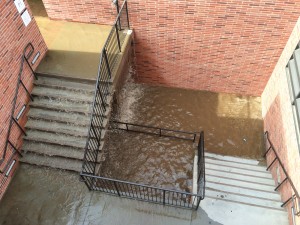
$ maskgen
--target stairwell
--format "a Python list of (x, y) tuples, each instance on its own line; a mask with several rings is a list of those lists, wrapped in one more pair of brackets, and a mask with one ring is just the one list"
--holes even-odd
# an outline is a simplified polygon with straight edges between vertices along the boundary
[[(38, 78), (34, 83), (35, 85), (32, 94), (34, 101), (30, 103), (30, 110), (28, 116), (28, 120), (26, 127), (27, 136), (24, 136), (24, 142), (22, 148), (24, 155), (20, 160), (21, 162), (40, 166), (44, 166), (61, 169), (79, 172), (81, 171), (90, 120), (90, 115), (95, 87), (95, 82), (86, 80), (37, 74)], [(110, 107), (108, 107), (104, 117), (103, 130), (108, 124), (108, 118), (110, 114)], [(110, 83), (110, 92), (106, 102), (107, 105), (110, 105), (112, 100), (112, 83)]]
[(206, 173), (206, 193), (205, 198), (201, 203), (201, 208), (205, 210), (212, 219), (223, 224), (228, 224), (233, 225), (237, 224), (250, 225), (257, 224), (288, 225), (288, 220), (287, 211), (281, 207), (282, 202), (279, 193), (275, 191), (275, 183), (270, 173), (266, 171), (266, 166), (259, 161), (235, 157), (225, 156), (210, 153), (206, 153), (205, 161)]

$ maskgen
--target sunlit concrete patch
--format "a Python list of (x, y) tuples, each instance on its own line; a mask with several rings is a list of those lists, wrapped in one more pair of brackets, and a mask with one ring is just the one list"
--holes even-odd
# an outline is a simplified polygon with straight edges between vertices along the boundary
[[(287, 213), (284, 211), (275, 210), (264, 208), (252, 206), (244, 204), (237, 203), (216, 199), (207, 198), (201, 202), (201, 207), (208, 215), (211, 219), (224, 225), (259, 225), (271, 224), (274, 225), (289, 225), (288, 220)], [(191, 224), (201, 224), (201, 218), (197, 219)]]

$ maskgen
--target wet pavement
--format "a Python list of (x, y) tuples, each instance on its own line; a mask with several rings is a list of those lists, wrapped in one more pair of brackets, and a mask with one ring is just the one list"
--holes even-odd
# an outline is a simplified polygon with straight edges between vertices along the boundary
[(231, 94), (216, 93), (204, 91), (197, 91), (184, 89), (154, 86), (142, 84), (138, 84), (128, 81), (120, 92), (117, 109), (115, 114), (114, 119), (124, 122), (130, 122), (139, 124), (143, 124), (172, 129), (199, 132), (202, 130), (205, 132), (205, 147), (207, 151), (220, 154), (256, 159), (262, 158), (263, 152), (263, 123), (261, 115), (261, 102), (260, 97), (243, 96)]
[[(247, 158), (260, 159), (263, 154), (263, 123), (261, 117), (261, 109), (260, 98), (208, 92), (145, 85), (132, 82), (127, 82), (117, 98), (118, 102), (114, 108), (113, 119), (124, 122), (148, 125), (157, 127), (195, 132), (205, 131), (205, 147), (206, 151), (219, 154), (243, 157)], [(108, 133), (104, 149), (107, 153), (106, 159), (99, 174), (102, 176), (144, 184), (190, 192), (192, 188), (192, 169), (194, 152), (197, 148), (197, 144), (190, 141), (167, 138), (132, 132), (114, 130)]]
[(190, 210), (180, 209), (115, 197), (95, 192), (89, 192), (84, 183), (79, 182), (79, 176), (73, 173), (51, 169), (40, 168), (28, 165), (21, 165), (6, 194), (0, 204), (0, 224), (3, 225), (68, 225), (85, 224), (94, 225), (115, 225), (119, 224), (130, 225), (150, 224), (163, 225), (168, 224), (177, 225), (189, 225), (193, 224), (204, 225), (220, 225), (207, 217), (207, 213), (200, 209), (196, 212)]
[(81, 23), (63, 21), (51, 20), (47, 17), (47, 13), (41, 0), (29, 0), (28, 2), (43, 37), (48, 47), (48, 51), (44, 59), (38, 67), (37, 72), (54, 74), (78, 78), (82, 78), (95, 80), (96, 79), (101, 50), (106, 40), (111, 29), (112, 26)]

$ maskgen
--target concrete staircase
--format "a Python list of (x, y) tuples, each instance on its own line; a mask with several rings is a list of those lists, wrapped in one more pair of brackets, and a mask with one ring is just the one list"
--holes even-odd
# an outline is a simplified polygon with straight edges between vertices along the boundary
[[(28, 120), (26, 127), (27, 136), (24, 136), (24, 142), (22, 148), (24, 155), (20, 162), (41, 166), (44, 166), (73, 171), (80, 172), (82, 165), (82, 161), (84, 154), (90, 120), (90, 108), (92, 104), (94, 93), (95, 81), (91, 81), (51, 76), (43, 75), (38, 75), (39, 79), (34, 82), (35, 86), (32, 93), (34, 101), (30, 103), (30, 110), (28, 116)], [(111, 103), (112, 98), (110, 94), (107, 99), (107, 104)], [(108, 118), (105, 118), (104, 130), (108, 124)], [(107, 107), (106, 117), (109, 116), (109, 107)]]
[(237, 224), (249, 225), (256, 224), (288, 225), (288, 219), (287, 212), (281, 206), (282, 202), (279, 193), (274, 191), (275, 183), (270, 173), (266, 171), (266, 167), (260, 161), (246, 159), (235, 157), (223, 156), (206, 152), (206, 197), (201, 203), (201, 207), (208, 215), (213, 220), (222, 224), (228, 224), (232, 225)]

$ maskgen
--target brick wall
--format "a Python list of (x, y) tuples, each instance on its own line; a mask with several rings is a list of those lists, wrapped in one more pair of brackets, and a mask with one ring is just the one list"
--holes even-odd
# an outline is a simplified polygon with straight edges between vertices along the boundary
[[(280, 1), (270, 0), (227, 1), (215, 0), (147, 0), (128, 0), (129, 7), (130, 21), (135, 33), (137, 68), (137, 80), (141, 82), (170, 86), (251, 95), (260, 96), (288, 38), (297, 20), (300, 9), (300, 5), (297, 0)], [(110, 0), (87, 0), (81, 1), (77, 0), (71, 1), (43, 0), (50, 18), (105, 24), (112, 24), (115, 13)]]
[[(274, 69), (270, 79), (262, 95), (262, 110), (265, 130), (270, 131), (270, 138), (274, 145), (286, 169), (299, 193), (300, 191), (300, 178), (299, 174), (300, 168), (300, 155), (297, 143), (295, 128), (289, 94), (287, 79), (285, 71), (285, 67), (300, 39), (300, 19), (299, 19), (291, 34)], [(283, 201), (287, 200), (291, 196), (292, 190), (287, 181), (280, 189), (281, 196)], [(271, 171), (275, 180), (278, 180), (277, 174), (279, 173), (282, 181), (285, 177), (277, 162), (272, 168)], [(274, 155), (270, 153), (267, 158), (268, 164), (274, 159)], [(286, 207), (289, 211), (289, 218), (291, 223), (291, 215), (290, 211), (291, 203)], [(296, 216), (299, 224), (300, 218)]]
[[(39, 50), (41, 54), (40, 57), (33, 67), (35, 68), (44, 55), (47, 49), (46, 45), (39, 31), (34, 18), (26, 28), (14, 4), (14, 1), (6, 0), (0, 2), (0, 82), (1, 86), (0, 93), (0, 157), (1, 159), (4, 149), (10, 120), (13, 98), (14, 98), (21, 61), (21, 56), (24, 48), (28, 42), (32, 42), (35, 48), (34, 53), (30, 59), (30, 63), (35, 55)], [(17, 100), (15, 115), (17, 115), (23, 105), (28, 103), (28, 97), (24, 89), (21, 86)], [(15, 124), (13, 125), (10, 139), (15, 146), (19, 148), (22, 142), (22, 134)], [(24, 70), (21, 78), (30, 91), (32, 86), (33, 77), (28, 66), (24, 64)], [(4, 174), (0, 174), (0, 199), (1, 199), (10, 181), (16, 167), (17, 167), (17, 163), (12, 172), (8, 178), (4, 177)], [(6, 159), (0, 166), (0, 169), (3, 170), (12, 153), (12, 149), (8, 147)], [(19, 122), (23, 127), (27, 117), (23, 115)], [(29, 8), (26, 2), (24, 3), (32, 16)], [(17, 154), (14, 158), (18, 158)]]

